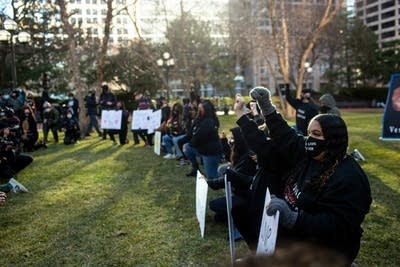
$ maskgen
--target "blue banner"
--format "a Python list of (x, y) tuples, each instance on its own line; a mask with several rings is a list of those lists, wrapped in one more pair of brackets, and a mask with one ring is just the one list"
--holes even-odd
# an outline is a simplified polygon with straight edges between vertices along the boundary
[(382, 134), (381, 139), (386, 140), (400, 140), (400, 74), (392, 74), (389, 86), (388, 94), (384, 114), (383, 121)]

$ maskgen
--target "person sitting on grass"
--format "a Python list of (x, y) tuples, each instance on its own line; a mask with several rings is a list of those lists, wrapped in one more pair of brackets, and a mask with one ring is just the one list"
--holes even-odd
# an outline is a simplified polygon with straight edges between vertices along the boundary
[(62, 123), (62, 128), (63, 128), (65, 132), (64, 139), (64, 144), (69, 145), (69, 144), (73, 144), (79, 141), (80, 137), (80, 129), (79, 124), (75, 117), (69, 109), (66, 116)]
[(165, 127), (165, 132), (162, 138), (162, 143), (164, 144), (167, 154), (163, 157), (166, 159), (173, 159), (177, 157), (179, 158), (182, 157), (182, 152), (178, 146), (177, 143), (179, 139), (185, 136), (185, 133), (183, 129), (182, 120), (182, 105), (176, 102), (172, 107), (172, 111), (170, 117), (166, 122)]
[(7, 193), (11, 191), (16, 192), (20, 191), (27, 192), (28, 190), (14, 178), (16, 174), (30, 164), (34, 159), (28, 155), (25, 155), (21, 153), (15, 153), (15, 143), (9, 138), (10, 134), (10, 130), (5, 123), (0, 121), (0, 180), (0, 191)]

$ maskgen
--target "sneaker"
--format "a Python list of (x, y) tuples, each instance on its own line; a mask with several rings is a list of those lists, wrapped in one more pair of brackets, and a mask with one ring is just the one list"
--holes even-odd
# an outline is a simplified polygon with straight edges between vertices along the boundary
[(167, 159), (174, 159), (175, 157), (175, 155), (173, 154), (167, 154), (162, 158)]
[(13, 178), (12, 177), (9, 181), (9, 183), (12, 187), (12, 191), (15, 193), (20, 192), (18, 191), (24, 192), (28, 192), (27, 188), (20, 183), (16, 180)]
[(190, 161), (188, 160), (186, 160), (182, 158), (183, 159), (179, 159), (181, 160), (175, 165), (179, 167), (181, 166), (185, 166), (190, 164)]

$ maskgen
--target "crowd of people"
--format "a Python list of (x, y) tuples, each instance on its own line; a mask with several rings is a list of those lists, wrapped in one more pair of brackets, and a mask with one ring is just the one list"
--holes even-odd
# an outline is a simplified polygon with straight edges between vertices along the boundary
[[(359, 251), (362, 233), (361, 224), (370, 207), (371, 195), (368, 178), (353, 157), (347, 153), (348, 143), (347, 128), (331, 95), (323, 95), (319, 100), (319, 106), (310, 101), (310, 91), (303, 90), (301, 99), (292, 98), (289, 86), (285, 87), (285, 95), (288, 103), (296, 109), (296, 125), (291, 128), (276, 110), (271, 100), (269, 89), (257, 87), (250, 91), (251, 101), (247, 104), (240, 95), (236, 96), (234, 110), (237, 116), (237, 127), (232, 128), (229, 134), (219, 132), (220, 124), (213, 101), (201, 98), (195, 94), (171, 105), (161, 96), (155, 106), (146, 92), (134, 95), (138, 110), (161, 109), (160, 133), (164, 160), (176, 160), (176, 166), (188, 166), (187, 177), (195, 177), (199, 169), (203, 173), (210, 188), (216, 190), (224, 188), (224, 175), (231, 182), (233, 190), (232, 212), (238, 240), (243, 238), (252, 250), (256, 249), (262, 218), (266, 188), (272, 193), (272, 200), (267, 209), (268, 215), (280, 211), (278, 243), (290, 241), (306, 241), (342, 254), (350, 266)], [(8, 191), (28, 191), (25, 187), (16, 181), (15, 175), (34, 160), (27, 153), (46, 146), (50, 131), (56, 144), (59, 140), (58, 131), (64, 129), (64, 144), (76, 143), (80, 139), (79, 118), (79, 101), (70, 93), (67, 100), (59, 106), (53, 105), (45, 91), (37, 103), (22, 91), (13, 91), (11, 95), (3, 95), (0, 104), (0, 155), (0, 204), (4, 204)], [(120, 146), (128, 143), (128, 125), (132, 120), (131, 114), (109, 89), (105, 83), (98, 100), (93, 90), (84, 98), (86, 111), (89, 122), (82, 135), (90, 136), (94, 128), (99, 137), (116, 143), (115, 134), (119, 137)], [(101, 110), (122, 110), (121, 126), (119, 130), (100, 129), (98, 120)], [(215, 213), (215, 221), (227, 221), (225, 200), (222, 196), (210, 201), (209, 206)], [(131, 130), (134, 146), (142, 141), (146, 147), (154, 144), (154, 135), (145, 130)], [(43, 131), (43, 143), (38, 142), (40, 123)]]
[[(361, 225), (370, 207), (372, 201), (369, 182), (367, 176), (353, 157), (347, 153), (348, 145), (347, 127), (335, 105), (333, 97), (328, 94), (321, 96), (318, 106), (310, 102), (310, 91), (304, 90), (300, 100), (293, 101), (290, 90), (286, 87), (286, 97), (296, 110), (296, 125), (291, 128), (276, 110), (272, 103), (268, 89), (257, 86), (251, 92), (252, 101), (246, 104), (241, 96), (237, 95), (234, 109), (237, 116), (237, 127), (231, 129), (231, 136), (220, 136), (218, 118), (212, 102), (205, 100), (190, 101), (190, 106), (194, 109), (190, 127), (182, 127), (187, 121), (178, 122), (178, 112), (184, 108), (173, 108), (174, 112), (167, 121), (162, 140), (166, 148), (165, 159), (182, 158), (190, 161), (191, 169), (187, 176), (195, 176), (198, 169), (202, 171), (210, 188), (216, 190), (224, 188), (224, 174), (233, 186), (232, 212), (236, 231), (235, 238), (244, 238), (250, 249), (255, 250), (257, 245), (263, 211), (266, 189), (269, 188), (272, 198), (267, 210), (269, 216), (280, 211), (278, 247), (289, 242), (305, 241), (323, 248), (327, 248), (344, 257), (345, 266), (350, 266), (356, 257), (359, 250), (362, 231)], [(210, 201), (209, 206), (215, 212), (216, 221), (226, 221), (226, 205), (225, 196)]]

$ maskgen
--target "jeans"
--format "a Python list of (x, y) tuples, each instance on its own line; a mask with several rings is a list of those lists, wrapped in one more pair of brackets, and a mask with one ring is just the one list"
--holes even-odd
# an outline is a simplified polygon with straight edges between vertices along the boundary
[(193, 147), (190, 143), (186, 143), (183, 147), (183, 151), (192, 164), (193, 169), (198, 169), (198, 166), (197, 157), (201, 157), (202, 160), (204, 165), (205, 176), (209, 179), (215, 179), (219, 177), (218, 168), (219, 163), (222, 155), (221, 154), (211, 155), (203, 155), (199, 153), (197, 149)]
[(166, 134), (162, 136), (162, 143), (163, 143), (166, 150), (167, 154), (174, 154), (173, 147), (173, 137), (171, 135), (167, 134)]
[(183, 135), (175, 136), (174, 136), (172, 141), (173, 141), (175, 148), (177, 157), (183, 157), (183, 153), (180, 147), (179, 146), (179, 141), (183, 139), (186, 135), (184, 133)]
[(183, 156), (182, 152), (179, 148), (178, 143), (179, 139), (182, 139), (185, 135), (174, 136), (167, 134), (166, 134), (162, 136), (162, 142), (164, 145), (168, 154), (174, 154), (174, 150), (177, 157), (181, 157)]

